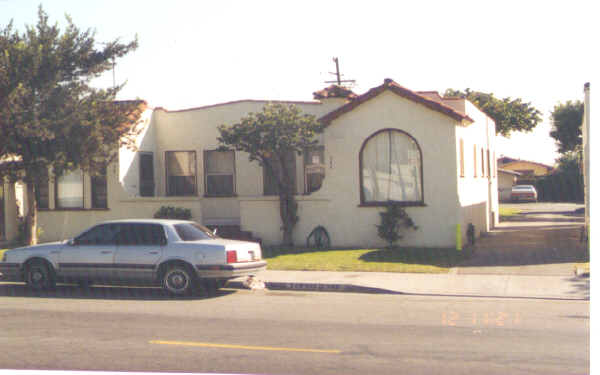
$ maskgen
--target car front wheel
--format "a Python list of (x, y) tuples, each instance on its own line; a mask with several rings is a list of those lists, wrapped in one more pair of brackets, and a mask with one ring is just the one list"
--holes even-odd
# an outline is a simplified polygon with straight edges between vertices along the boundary
[(171, 294), (176, 295), (190, 295), (195, 290), (196, 284), (196, 279), (192, 273), (185, 267), (177, 265), (176, 266), (172, 266), (167, 269), (162, 278), (162, 284), (164, 289)]
[(50, 269), (48, 265), (42, 261), (36, 261), (31, 262), (27, 267), (25, 272), (26, 280), (27, 285), (33, 289), (38, 290), (44, 290), (51, 289), (55, 287), (55, 283), (54, 276)]

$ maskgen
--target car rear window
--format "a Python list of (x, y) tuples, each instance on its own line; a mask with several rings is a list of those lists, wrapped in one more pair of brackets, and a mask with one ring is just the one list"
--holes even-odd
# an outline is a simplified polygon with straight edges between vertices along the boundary
[(181, 224), (175, 224), (174, 227), (181, 240), (186, 241), (195, 241), (214, 238), (218, 237), (211, 231), (207, 228), (199, 224), (193, 223), (183, 223)]

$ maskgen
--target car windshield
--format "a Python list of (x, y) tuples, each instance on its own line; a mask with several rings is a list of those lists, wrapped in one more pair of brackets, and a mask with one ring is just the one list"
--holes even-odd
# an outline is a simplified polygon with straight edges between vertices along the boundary
[(181, 224), (175, 224), (174, 227), (177, 233), (182, 241), (193, 241), (218, 238), (214, 233), (207, 228), (199, 224), (195, 223), (183, 223)]

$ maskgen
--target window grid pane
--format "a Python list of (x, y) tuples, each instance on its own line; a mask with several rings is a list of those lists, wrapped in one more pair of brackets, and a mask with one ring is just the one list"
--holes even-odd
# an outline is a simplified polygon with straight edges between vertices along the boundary
[(210, 150), (204, 152), (205, 168), (205, 193), (209, 196), (233, 196), (235, 193), (235, 156), (234, 151), (222, 151)]
[(182, 151), (178, 152), (168, 151), (166, 153), (167, 177), (167, 196), (192, 196), (196, 194), (196, 169), (195, 171), (196, 160), (194, 151)]
[(412, 138), (402, 132), (389, 130), (381, 132), (368, 140), (364, 146), (361, 154), (362, 172), (362, 186), (363, 198), (365, 202), (385, 202), (389, 201), (410, 202), (422, 202), (421, 173), (421, 161), (419, 147)]
[(57, 190), (57, 208), (84, 208), (83, 183), (83, 175), (81, 170), (77, 170), (58, 177), (56, 186)]

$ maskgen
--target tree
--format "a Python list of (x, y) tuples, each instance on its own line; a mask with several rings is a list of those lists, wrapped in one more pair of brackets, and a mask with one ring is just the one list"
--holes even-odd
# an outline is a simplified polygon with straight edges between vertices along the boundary
[(137, 39), (125, 45), (116, 40), (105, 43), (103, 48), (96, 50), (93, 30), (81, 31), (73, 23), (70, 17), (66, 17), (68, 25), (63, 32), (58, 26), (49, 24), (47, 15), (40, 5), (37, 26), (27, 26), (23, 33), (13, 30), (12, 21), (5, 28), (0, 30), (0, 158), (12, 157), (18, 160), (8, 172), (12, 180), (21, 179), (27, 183), (28, 213), (25, 219), (27, 243), (34, 244), (37, 240), (37, 206), (35, 189), (42, 172), (52, 168), (55, 176), (80, 168), (91, 173), (97, 172), (115, 159), (119, 147), (125, 145), (132, 146), (135, 128), (140, 112), (139, 101), (115, 102), (115, 97), (123, 85), (109, 89), (97, 89), (90, 86), (90, 81), (113, 67), (114, 60), (123, 56), (137, 48)]
[(502, 99), (495, 98), (493, 93), (485, 93), (471, 90), (468, 88), (463, 92), (457, 90), (447, 89), (443, 97), (455, 97), (466, 98), (495, 121), (496, 127), (496, 133), (508, 137), (511, 131), (523, 131), (527, 132), (532, 131), (542, 119), (541, 112), (531, 105), (531, 103), (524, 103), (520, 98), (512, 99), (509, 97)]
[(568, 101), (564, 104), (560, 104), (556, 105), (551, 113), (551, 117), (553, 124), (553, 129), (549, 135), (556, 140), (559, 147), (559, 153), (564, 154), (581, 150), (582, 140), (582, 126), (584, 110), (584, 104), (580, 101), (573, 102)]
[(221, 149), (232, 149), (248, 153), (249, 161), (257, 161), (265, 168), (268, 173), (276, 179), (280, 205), (280, 216), (282, 221), (283, 239), (283, 245), (293, 246), (293, 229), (298, 220), (297, 211), (297, 204), (294, 198), (294, 180), (285, 166), (285, 162), (290, 152), (300, 154), (308, 148), (317, 144), (316, 134), (322, 132), (322, 125), (311, 115), (301, 113), (300, 109), (293, 105), (288, 106), (280, 103), (271, 103), (265, 105), (261, 113), (250, 113), (237, 123), (230, 126), (221, 124), (218, 129), (221, 135), (217, 138), (221, 145)]

